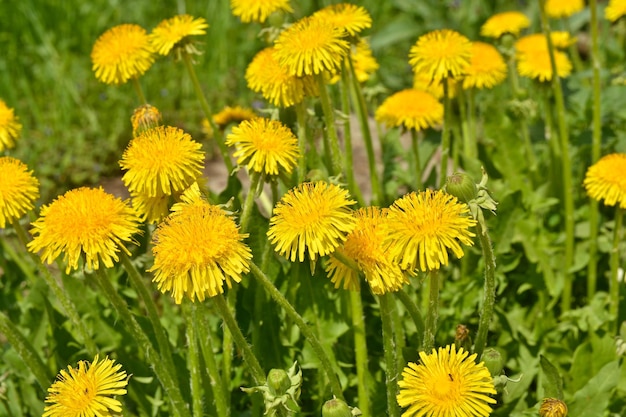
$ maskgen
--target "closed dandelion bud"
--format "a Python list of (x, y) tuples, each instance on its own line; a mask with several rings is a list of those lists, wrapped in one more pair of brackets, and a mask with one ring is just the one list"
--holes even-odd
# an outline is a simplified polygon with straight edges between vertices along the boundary
[(477, 190), (476, 185), (472, 178), (467, 174), (458, 172), (448, 177), (446, 183), (446, 191), (450, 194), (456, 197), (461, 201), (467, 203), (477, 197)]
[(271, 393), (275, 395), (281, 395), (285, 393), (291, 386), (291, 382), (289, 376), (285, 370), (279, 369), (273, 369), (269, 371), (267, 378), (267, 383)]
[(343, 401), (335, 398), (328, 401), (323, 405), (322, 412), (322, 417), (353, 417), (352, 413), (348, 405)]
[(497, 349), (490, 348), (485, 349), (481, 358), (484, 361), (485, 365), (490, 372), (493, 377), (499, 376), (502, 372), (503, 368), (503, 359), (499, 351), (495, 350)]
[(567, 405), (562, 401), (558, 399), (554, 398), (544, 398), (539, 410), (539, 415), (542, 417), (566, 417), (568, 412)]

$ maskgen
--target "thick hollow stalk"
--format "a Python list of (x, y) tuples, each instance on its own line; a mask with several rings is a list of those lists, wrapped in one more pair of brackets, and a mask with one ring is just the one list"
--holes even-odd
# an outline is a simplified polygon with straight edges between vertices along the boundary
[(479, 238), (481, 246), (485, 265), (484, 278), (484, 289), (482, 309), (480, 315), (479, 325), (475, 340), (474, 351), (477, 355), (477, 361), (480, 361), (483, 352), (485, 347), (489, 328), (493, 314), (495, 302), (495, 289), (496, 285), (495, 278), (495, 272), (496, 262), (490, 238), (486, 228), (483, 227), (479, 221), (476, 225), (476, 233)]
[(261, 174), (254, 171), (250, 171), (250, 186), (243, 205), (242, 210), (242, 214), (240, 220), (240, 233), (246, 233), (249, 224), (250, 218), (254, 204), (255, 197), (257, 189), (261, 179)]
[(394, 293), (394, 294), (402, 303), (411, 317), (416, 327), (416, 332), (418, 336), (418, 341), (417, 345), (420, 346), (422, 343), (422, 338), (424, 333), (425, 327), (423, 319), (420, 311), (417, 305), (402, 288), (400, 290)]
[(184, 300), (183, 310), (186, 323), (187, 349), (187, 361), (191, 379), (190, 384), (192, 400), (192, 409), (193, 417), (203, 417), (203, 394), (202, 389), (200, 359), (197, 336), (198, 323), (194, 319), (192, 302), (188, 300)]
[(616, 207), (613, 245), (611, 251), (610, 265), (611, 269), (610, 288), (609, 287), (610, 297), (610, 315), (614, 320), (612, 328), (612, 332), (614, 333), (618, 330), (619, 316), (619, 294), (620, 290), (619, 271), (619, 248), (623, 215), (623, 210), (617, 203)]
[(393, 326), (391, 314), (390, 298), (390, 294), (384, 294), (379, 296), (380, 310), (382, 325), (384, 355), (386, 370), (386, 381), (387, 411), (389, 417), (400, 417), (400, 410), (396, 401), (398, 373), (394, 334), (393, 333)]
[(428, 311), (426, 319), (422, 351), (430, 352), (434, 346), (435, 338), (437, 327), (439, 311), (439, 279), (438, 270), (430, 270), (428, 278), (429, 286), (429, 292)]
[(366, 339), (363, 310), (361, 295), (360, 291), (349, 291), (352, 314), (352, 329), (354, 333), (354, 339), (357, 375), (358, 407), (364, 416), (370, 416), (369, 397), (370, 397), (367, 385), (368, 367), (368, 353)]
[(363, 206), (365, 205), (362, 193), (359, 186), (355, 180), (352, 141), (350, 118), (350, 108), (349, 91), (351, 74), (348, 73), (344, 61), (342, 64), (342, 79), (340, 88), (342, 108), (345, 118), (343, 126), (346, 169), (346, 175), (348, 184), (352, 194), (356, 198), (359, 205)]
[(307, 173), (306, 168), (306, 149), (308, 140), (307, 139), (307, 111), (304, 102), (300, 102), (295, 105), (295, 108), (297, 120), (297, 132), (300, 154), (298, 162), (298, 166), (297, 179), (299, 184), (303, 182)]
[(323, 73), (320, 73), (315, 76), (317, 80), (320, 97), (320, 102), (323, 111), (326, 130), (325, 152), (330, 161), (330, 165), (329, 170), (332, 176), (336, 176), (342, 173), (343, 169), (343, 159), (341, 155), (335, 122), (334, 111), (327, 89)]
[(142, 105), (147, 104), (147, 101), (143, 92), (143, 90), (140, 83), (138, 78), (137, 77), (133, 77), (132, 79), (132, 83), (135, 90), (137, 94)]
[(414, 129), (409, 129), (410, 131), (412, 141), (412, 145), (413, 154), (415, 162), (415, 185), (417, 190), (423, 190), (422, 175), (422, 171), (420, 158), (419, 145), (419, 136), (418, 132)]

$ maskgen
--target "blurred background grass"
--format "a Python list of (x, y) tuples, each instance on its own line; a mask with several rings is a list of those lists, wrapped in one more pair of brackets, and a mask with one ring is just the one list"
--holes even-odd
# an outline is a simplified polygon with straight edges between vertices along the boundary
[[(131, 85), (110, 86), (97, 82), (91, 69), (90, 53), (95, 40), (110, 27), (124, 23), (136, 23), (151, 31), (161, 20), (184, 13), (205, 17), (210, 24), (207, 35), (201, 39), (202, 56), (197, 57), (197, 70), (212, 108), (216, 111), (225, 105), (250, 105), (256, 97), (247, 88), (244, 77), (245, 69), (254, 54), (265, 45), (257, 35), (262, 26), (255, 24), (243, 24), (231, 15), (229, 1), (223, 0), (198, 2), (181, 0), (157, 2), (145, 0), (128, 2), (117, 0), (25, 0), (20, 2), (0, 1), (0, 46), (0, 97), (14, 108), (23, 125), (20, 142), (10, 153), (30, 166), (42, 183), (42, 201), (46, 202), (68, 189), (81, 185), (95, 184), (103, 178), (120, 175), (118, 161), (131, 135), (129, 118), (138, 102)], [(374, 53), (380, 64), (380, 70), (371, 82), (393, 91), (409, 86), (412, 79), (407, 61), (408, 51), (419, 35), (434, 29), (447, 27), (458, 30), (472, 39), (477, 39), (480, 26), (488, 16), (497, 11), (528, 8), (527, 2), (467, 0), (424, 2), (417, 0), (365, 1), (357, 2), (372, 14), (374, 25), (368, 32)], [(165, 122), (185, 129), (201, 141), (201, 112), (182, 64), (175, 65), (169, 57), (158, 59), (141, 80), (148, 100), (163, 112)], [(292, 1), (297, 18), (336, 1)]]

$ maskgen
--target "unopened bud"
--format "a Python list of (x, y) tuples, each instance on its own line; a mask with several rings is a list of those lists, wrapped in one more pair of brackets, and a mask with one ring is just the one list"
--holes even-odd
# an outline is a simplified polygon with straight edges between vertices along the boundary
[(481, 358), (487, 368), (490, 372), (493, 377), (499, 376), (502, 372), (503, 368), (503, 360), (502, 356), (498, 350), (491, 348), (485, 349)]
[(291, 381), (287, 372), (281, 369), (271, 369), (267, 376), (267, 384), (269, 388), (271, 393), (275, 395), (283, 395), (291, 386)]
[(540, 417), (566, 417), (568, 412), (567, 405), (562, 401), (558, 399), (554, 398), (544, 398), (539, 410)]
[(327, 401), (323, 406), (322, 411), (322, 417), (353, 417), (352, 413), (348, 405), (343, 401), (335, 398)]
[(446, 192), (458, 198), (462, 202), (467, 203), (477, 197), (477, 188), (475, 183), (469, 175), (465, 173), (456, 173), (446, 179)]

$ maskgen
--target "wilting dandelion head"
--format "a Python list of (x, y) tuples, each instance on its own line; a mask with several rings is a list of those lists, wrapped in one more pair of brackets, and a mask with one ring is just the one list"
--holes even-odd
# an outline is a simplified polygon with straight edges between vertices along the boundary
[(347, 3), (340, 3), (325, 7), (314, 13), (314, 16), (330, 22), (335, 26), (346, 31), (351, 36), (357, 35), (363, 30), (371, 27), (372, 23), (372, 19), (367, 10), (360, 6)]
[(583, 183), (588, 195), (592, 198), (599, 201), (604, 201), (604, 205), (613, 206), (618, 204), (622, 209), (626, 209), (626, 154), (615, 153), (604, 156), (594, 164), (588, 168)]
[(626, 0), (609, 0), (609, 2), (605, 9), (605, 16), (609, 21), (614, 22), (621, 18), (622, 16), (626, 15)]
[(514, 11), (510, 12), (505, 12), (496, 14), (492, 16), (482, 25), (480, 33), (483, 36), (494, 38), (499, 38), (503, 35), (508, 33), (517, 37), (523, 29), (530, 27), (530, 21), (526, 15), (520, 12)]
[(100, 360), (97, 354), (93, 362), (79, 361), (77, 369), (69, 365), (67, 370), (61, 370), (56, 380), (48, 389), (48, 395), (45, 401), (48, 405), (45, 406), (43, 417), (83, 417), (90, 416), (111, 417), (122, 412), (121, 402), (114, 397), (118, 395), (124, 395), (127, 391), (128, 377), (125, 371), (121, 370), (121, 364), (115, 364), (115, 361), (108, 358)]
[(464, 203), (460, 203), (457, 198), (442, 191), (425, 190), (418, 193), (414, 192), (397, 199), (389, 209), (387, 218), (388, 224), (388, 230), (387, 249), (402, 269), (411, 272), (417, 269), (424, 271), (439, 269), (441, 265), (448, 265), (448, 250), (451, 250), (459, 259), (464, 255), (461, 245), (473, 245), (473, 234), (469, 229), (477, 223), (469, 214), (469, 207)]
[(354, 229), (356, 221), (350, 207), (356, 202), (350, 198), (348, 192), (338, 186), (321, 181), (313, 183), (304, 183), (299, 185), (285, 194), (275, 207), (270, 222), (270, 227), (267, 234), (276, 251), (293, 262), (297, 260), (303, 263), (306, 253), (313, 262), (320, 256), (324, 256), (333, 252), (339, 245), (345, 241), (348, 234)]
[(205, 19), (201, 17), (197, 18), (186, 14), (182, 14), (162, 21), (155, 27), (150, 35), (150, 40), (155, 51), (161, 55), (168, 55), (173, 48), (186, 42), (190, 36), (204, 35), (209, 25)]
[(489, 44), (481, 42), (472, 42), (472, 56), (470, 65), (463, 80), (463, 89), (475, 88), (479, 89), (488, 88), (492, 88), (496, 85), (501, 83), (506, 78), (507, 72), (507, 65), (502, 56), (495, 47)]
[(246, 23), (253, 22), (258, 22), (263, 23), (273, 12), (281, 11), (289, 13), (294, 12), (288, 0), (231, 0), (230, 2), (232, 13), (235, 16), (240, 18), (242, 22)]
[(33, 240), (27, 246), (31, 252), (41, 252), (41, 259), (50, 265), (62, 252), (67, 265), (66, 272), (77, 269), (79, 257), (84, 254), (86, 266), (94, 270), (98, 269), (101, 261), (108, 269), (119, 260), (118, 254), (120, 250), (130, 255), (124, 244), (128, 242), (135, 243), (133, 235), (139, 232), (139, 218), (134, 210), (122, 200), (107, 193), (101, 188), (92, 188), (82, 187), (67, 192), (49, 204), (41, 208), (40, 216), (32, 225)]
[(470, 417), (484, 417), (489, 416), (492, 410), (490, 404), (495, 404), (496, 400), (490, 396), (495, 395), (496, 391), (490, 373), (483, 362), (476, 363), (476, 354), (471, 355), (461, 347), (457, 352), (455, 345), (449, 345), (444, 348), (433, 349), (431, 353), (418, 352), (421, 360), (419, 364), (409, 362), (402, 372), (402, 380), (398, 381), (399, 392), (397, 396), (398, 404), (402, 407), (407, 407), (402, 417), (424, 417), (428, 416), (449, 417), (463, 416)]
[(139, 136), (142, 133), (150, 129), (160, 126), (162, 122), (162, 114), (157, 108), (149, 104), (144, 104), (134, 110), (133, 114), (131, 117), (131, 124), (133, 128), (133, 137)]
[(297, 139), (290, 129), (280, 122), (259, 117), (244, 122), (233, 128), (231, 133), (227, 137), (226, 144), (236, 148), (234, 155), (239, 165), (245, 165), (249, 170), (266, 175), (278, 175), (280, 171), (290, 174), (297, 163), (300, 154)]
[(413, 89), (407, 89), (396, 93), (385, 99), (376, 111), (375, 116), (376, 120), (390, 126), (403, 126), (408, 129), (422, 130), (440, 125), (443, 121), (444, 111), (443, 105), (431, 94), (424, 91)]
[(566, 417), (568, 413), (568, 408), (566, 403), (556, 398), (543, 398), (539, 411), (540, 417)]
[(431, 80), (438, 81), (446, 78), (464, 75), (470, 63), (471, 55), (471, 42), (466, 37), (455, 31), (447, 29), (433, 31), (419, 37), (416, 43), (411, 47), (409, 55), (409, 62), (415, 73), (425, 73)]
[(154, 265), (148, 270), (154, 273), (153, 281), (157, 283), (158, 289), (164, 293), (169, 291), (177, 304), (181, 303), (184, 295), (192, 301), (205, 299), (223, 293), (224, 282), (231, 288), (231, 281), (240, 282), (241, 276), (249, 271), (249, 262), (252, 257), (250, 249), (242, 240), (249, 235), (240, 233), (237, 225), (231, 216), (220, 207), (210, 204), (202, 197), (198, 185), (194, 184), (181, 195), (181, 202), (172, 206), (172, 212), (159, 226), (154, 234), (153, 245)]
[(154, 60), (153, 51), (148, 33), (141, 26), (134, 24), (123, 24), (111, 28), (101, 35), (96, 41), (91, 51), (92, 68), (98, 81), (108, 84), (122, 84), (133, 78), (137, 78), (144, 74), (151, 66)]
[(548, 16), (552, 18), (563, 18), (568, 17), (583, 10), (585, 6), (584, 0), (546, 0), (545, 5), (545, 11)]
[(30, 210), (33, 209), (35, 200), (39, 197), (39, 182), (25, 164), (19, 160), (11, 157), (0, 157), (0, 193), (0, 229), (5, 228), (7, 224), (19, 219)]
[(4, 101), (0, 99), (0, 152), (14, 147), (16, 139), (18, 138), (22, 128), (22, 126), (19, 122), (19, 118), (14, 113), (14, 109), (8, 107)]

